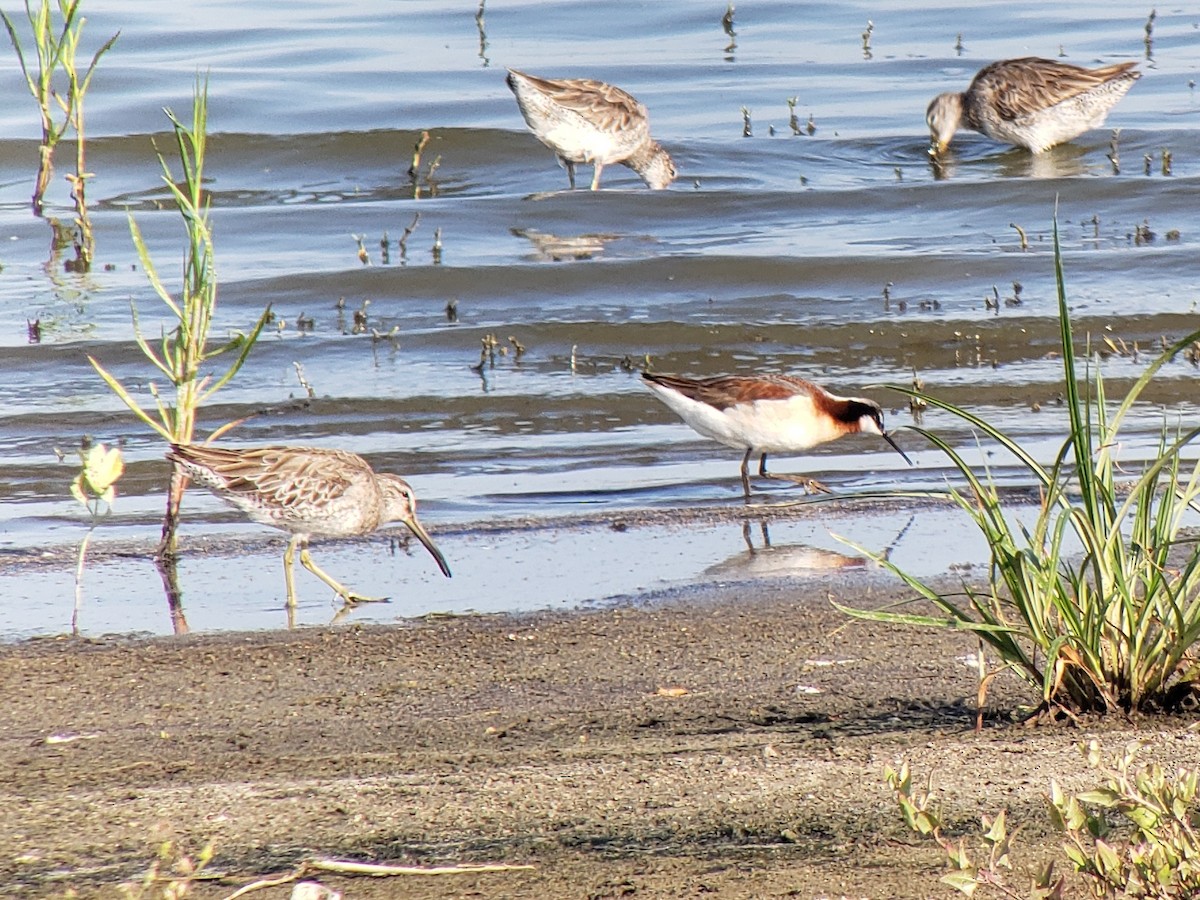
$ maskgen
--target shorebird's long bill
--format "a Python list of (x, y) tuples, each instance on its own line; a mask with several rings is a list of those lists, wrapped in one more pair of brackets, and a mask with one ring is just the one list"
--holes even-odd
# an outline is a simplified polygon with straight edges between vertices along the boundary
[(901, 455), (910, 466), (914, 465), (911, 460), (890, 435), (885, 432), (881, 436)]
[(404, 523), (420, 541), (434, 558), (445, 577), (451, 577), (451, 572), (444, 557), (429, 535), (416, 519), (412, 518), (404, 521)]

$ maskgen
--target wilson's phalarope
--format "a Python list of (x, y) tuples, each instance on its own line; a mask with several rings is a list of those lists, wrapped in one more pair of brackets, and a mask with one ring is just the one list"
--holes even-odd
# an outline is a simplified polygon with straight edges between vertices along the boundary
[(911, 466), (911, 461), (885, 430), (880, 405), (869, 399), (840, 397), (811, 382), (787, 375), (726, 376), (698, 379), (644, 372), (641, 377), (650, 389), (698, 433), (728, 446), (745, 450), (740, 472), (746, 498), (750, 495), (748, 464), (752, 454), (760, 453), (759, 476), (773, 478), (766, 470), (767, 453), (798, 452), (857, 431), (881, 435)]

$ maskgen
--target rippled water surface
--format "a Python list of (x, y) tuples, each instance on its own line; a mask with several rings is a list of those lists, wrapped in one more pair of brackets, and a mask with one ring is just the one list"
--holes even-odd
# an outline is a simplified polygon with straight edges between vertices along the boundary
[[(88, 574), (85, 631), (169, 631), (161, 586), (148, 562), (102, 556), (106, 541), (153, 542), (167, 474), (161, 441), (133, 419), (90, 369), (91, 354), (148, 401), (149, 367), (132, 341), (131, 302), (150, 336), (167, 324), (130, 241), (128, 216), (137, 218), (161, 274), (177, 285), (183, 237), (153, 154), (172, 149), (163, 106), (186, 115), (197, 74), (210, 80), (209, 176), (220, 281), (219, 335), (248, 327), (269, 303), (278, 317), (239, 376), (204, 414), (203, 429), (248, 415), (229, 441), (347, 447), (410, 479), (456, 575), (442, 580), (425, 555), (390, 552), (388, 538), (316, 549), (324, 566), (395, 602), (354, 612), (367, 621), (438, 610), (535, 608), (652, 591), (700, 579), (762, 577), (764, 569), (823, 578), (847, 550), (828, 529), (881, 549), (902, 532), (906, 516), (880, 523), (868, 513), (829, 525), (818, 511), (771, 535), (791, 553), (750, 554), (737, 521), (691, 528), (570, 529), (572, 517), (741, 503), (737, 453), (700, 439), (637, 383), (641, 366), (693, 374), (783, 370), (883, 401), (892, 428), (912, 421), (901, 398), (873, 385), (913, 381), (1014, 431), (1048, 458), (1064, 432), (1050, 238), (1056, 201), (1075, 321), (1109, 355), (1105, 370), (1115, 390), (1135, 378), (1149, 351), (1198, 325), (1200, 11), (1159, 10), (1146, 46), (1147, 9), (1095, 3), (739, 3), (732, 37), (722, 29), (720, 4), (508, 2), (223, 3), (153, 4), (85, 0), (88, 49), (119, 29), (122, 37), (100, 63), (86, 102), (96, 264), (90, 274), (69, 274), (52, 250), (50, 218), (71, 219), (64, 146), (44, 219), (29, 210), (37, 150), (37, 114), (12, 54), (0, 52), (0, 589), (0, 637), (61, 631), (69, 618), (73, 572), (5, 564), (5, 556), (78, 543), (87, 518), (67, 493), (75, 469), (55, 456), (87, 436), (124, 443), (129, 466), (114, 515), (96, 534), (102, 560)], [(1019, 55), (1060, 56), (1086, 66), (1140, 59), (1143, 76), (1102, 128), (1037, 158), (963, 132), (943, 173), (929, 167), (923, 109), (936, 92), (963, 88), (983, 63)], [(548, 75), (597, 77), (624, 86), (649, 107), (654, 134), (672, 153), (681, 176), (668, 192), (648, 192), (627, 168), (607, 169), (602, 192), (570, 191), (550, 152), (528, 133), (503, 79), (506, 65)], [(280, 626), (282, 541), (196, 490), (185, 501), (184, 537), (244, 537), (243, 553), (189, 552), (180, 571), (193, 629)], [(914, 469), (877, 439), (852, 438), (774, 465), (814, 476), (841, 492), (942, 485), (944, 461), (901, 429)], [(1129, 423), (1127, 458), (1151, 453), (1161, 423), (1196, 419), (1198, 370), (1182, 359), (1166, 367)], [(919, 522), (896, 549), (926, 571), (979, 556), (979, 549)], [(324, 587), (301, 572), (305, 621), (329, 619)], [(970, 449), (974, 439), (955, 422), (929, 413), (924, 421)], [(430, 132), (416, 185), (406, 173), (421, 131)], [(765, 485), (767, 503), (796, 499), (794, 489)], [(480, 531), (499, 519), (556, 525)], [(487, 335), (505, 351), (477, 367)], [(353, 334), (354, 313), (366, 312), (367, 331)]]

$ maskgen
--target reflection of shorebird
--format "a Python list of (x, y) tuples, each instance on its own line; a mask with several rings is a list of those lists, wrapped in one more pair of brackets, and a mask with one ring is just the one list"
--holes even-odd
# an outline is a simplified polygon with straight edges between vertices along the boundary
[[(746, 497), (750, 495), (748, 465), (752, 454), (760, 454), (759, 476), (797, 481), (794, 477), (769, 475), (765, 469), (768, 452), (798, 452), (857, 431), (881, 435), (911, 466), (911, 461), (884, 429), (881, 407), (869, 399), (837, 397), (814, 383), (786, 375), (726, 376), (697, 379), (643, 372), (642, 378), (651, 390), (697, 432), (727, 446), (745, 450), (740, 472)], [(811, 488), (824, 489), (816, 482), (808, 478), (800, 482)]]
[(281, 446), (239, 449), (229, 449), (212, 446), (173, 444), (166, 458), (180, 465), (186, 474), (247, 514), (254, 521), (293, 533), (284, 555), (288, 607), (296, 606), (293, 570), (294, 552), (299, 545), (301, 563), (351, 605), (373, 599), (355, 594), (318, 567), (311, 559), (307, 544), (312, 535), (338, 537), (365, 535), (390, 522), (403, 522), (430, 552), (447, 578), (451, 573), (444, 558), (415, 516), (416, 498), (410, 486), (396, 475), (375, 473), (361, 456), (342, 450)]
[(621, 163), (632, 169), (653, 189), (665, 189), (677, 176), (671, 157), (650, 135), (647, 109), (628, 93), (614, 86), (591, 79), (545, 79), (509, 69), (507, 83), (514, 93), (525, 121), (538, 139), (553, 150), (567, 171), (571, 188), (575, 187), (575, 164), (586, 163), (595, 166), (591, 189), (598, 190), (603, 166), (613, 163)]
[(931, 134), (930, 153), (936, 156), (945, 150), (960, 125), (984, 134), (996, 140), (1013, 144), (1038, 153), (1103, 124), (1108, 112), (1140, 76), (1133, 61), (1094, 69), (1088, 69), (1052, 60), (1029, 57), (995, 62), (979, 70), (965, 93), (942, 93), (929, 104), (926, 118)]
[(556, 262), (567, 259), (578, 260), (587, 260), (602, 255), (607, 243), (619, 240), (622, 236), (618, 234), (583, 234), (571, 237), (545, 233), (532, 229), (510, 229), (513, 235), (527, 239), (531, 242), (538, 257)]
[(866, 568), (866, 559), (802, 544), (772, 545), (766, 520), (761, 520), (762, 547), (755, 547), (751, 537), (751, 525), (749, 521), (743, 521), (742, 530), (746, 548), (723, 561), (709, 566), (704, 572), (704, 577), (712, 579), (750, 579), (793, 576), (811, 573)]

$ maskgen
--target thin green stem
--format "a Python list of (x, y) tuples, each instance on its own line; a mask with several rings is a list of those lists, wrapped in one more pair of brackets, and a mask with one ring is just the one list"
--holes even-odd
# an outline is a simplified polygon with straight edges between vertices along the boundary
[(92, 513), (92, 519), (91, 524), (80, 544), (78, 552), (75, 579), (75, 599), (71, 623), (72, 635), (78, 635), (78, 621), (82, 605), (82, 586), (86, 555), (91, 539), (97, 525), (97, 518), (95, 512), (89, 504), (89, 509)]

